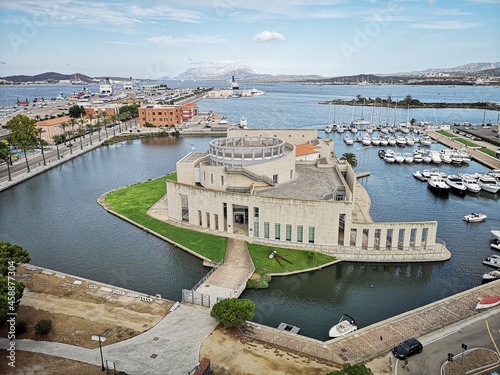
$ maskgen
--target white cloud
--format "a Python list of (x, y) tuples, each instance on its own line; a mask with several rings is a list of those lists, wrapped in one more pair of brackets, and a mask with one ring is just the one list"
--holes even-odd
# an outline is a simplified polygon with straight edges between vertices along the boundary
[(470, 12), (465, 12), (461, 10), (457, 9), (438, 9), (437, 11), (436, 9), (435, 15), (456, 16), (461, 16), (470, 15)]
[(254, 36), (253, 41), (257, 42), (261, 42), (278, 41), (285, 40), (285, 37), (281, 34), (275, 31), (262, 31), (262, 32)]
[(226, 40), (217, 36), (203, 35), (197, 35), (177, 36), (163, 35), (149, 38), (148, 41), (156, 44), (167, 45), (179, 45), (192, 44), (203, 43), (201, 44), (210, 43), (224, 43)]
[(424, 29), (450, 30), (461, 30), (472, 29), (481, 25), (478, 23), (463, 23), (451, 21), (441, 21), (443, 22), (424, 23), (416, 24), (412, 25), (413, 28)]

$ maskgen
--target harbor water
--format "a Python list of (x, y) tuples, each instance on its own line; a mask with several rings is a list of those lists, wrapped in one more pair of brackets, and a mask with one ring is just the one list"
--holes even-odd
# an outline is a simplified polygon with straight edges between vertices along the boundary
[[(345, 145), (340, 134), (317, 132), (322, 137), (331, 137), (335, 142), (335, 152), (339, 157), (345, 152), (355, 152), (359, 164), (356, 170), (370, 172), (370, 176), (360, 180), (372, 199), (371, 214), (374, 221), (405, 221), (438, 220), (438, 237), (445, 242), (453, 257), (447, 262), (407, 264), (340, 263), (320, 270), (292, 276), (273, 278), (269, 289), (244, 291), (243, 296), (256, 302), (255, 321), (276, 328), (281, 321), (301, 327), (301, 334), (322, 340), (328, 339), (328, 330), (345, 313), (354, 317), (361, 328), (395, 315), (479, 285), (482, 274), (491, 269), (480, 262), (490, 254), (491, 227), (500, 227), (500, 196), (483, 193), (461, 197), (451, 194), (446, 198), (434, 195), (425, 184), (413, 178), (412, 173), (425, 165), (387, 164), (377, 156), (378, 147), (363, 147), (358, 142), (351, 146)], [(179, 300), (182, 288), (190, 288), (208, 271), (198, 259), (107, 213), (96, 202), (100, 195), (110, 190), (163, 175), (174, 170), (176, 162), (194, 147), (195, 151), (207, 151), (209, 138), (160, 138), (136, 140), (99, 148), (0, 193), (0, 240), (21, 245), (31, 253), (33, 264), (134, 290)], [(388, 96), (404, 98), (408, 94), (422, 101), (434, 101), (445, 96), (460, 96), (457, 101), (498, 101), (499, 88), (376, 86), (371, 87), (321, 86), (290, 84), (268, 84), (255, 87), (266, 91), (266, 95), (250, 98), (203, 100), (198, 102), (201, 111), (211, 110), (228, 116), (228, 120), (236, 122), (245, 115), (250, 127), (278, 128), (322, 128), (334, 118), (339, 122), (342, 110), (351, 115), (352, 108), (316, 104), (321, 101), (361, 94), (366, 97)], [(481, 123), (484, 117), (495, 123), (498, 113), (478, 110), (447, 110), (412, 110), (410, 116), (420, 121)], [(449, 165), (438, 168), (448, 173), (470, 173), (487, 171), (486, 167), (473, 162), (469, 166), (459, 167)], [(468, 224), (461, 219), (465, 214), (478, 211), (489, 215), (485, 223)], [(371, 109), (356, 108), (355, 117), (369, 118)], [(398, 121), (406, 121), (406, 110), (400, 110)], [(445, 147), (434, 143), (431, 150)]]

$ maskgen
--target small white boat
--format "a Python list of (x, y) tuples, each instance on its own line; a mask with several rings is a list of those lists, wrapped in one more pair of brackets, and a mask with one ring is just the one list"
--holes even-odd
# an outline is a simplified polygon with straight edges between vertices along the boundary
[(245, 129), (247, 128), (247, 120), (245, 116), (243, 116), (240, 120), (239, 127)]
[(496, 270), (488, 272), (484, 274), (483, 275), (482, 279), (485, 280), (491, 280), (500, 279), (500, 269), (498, 270)]
[(396, 163), (403, 163), (405, 159), (402, 153), (396, 152), (394, 155), (394, 159)]
[(395, 161), (395, 154), (393, 150), (389, 149), (385, 151), (384, 160), (385, 161), (389, 163), (394, 163)]
[(471, 213), (469, 214), (464, 216), (463, 219), (464, 221), (473, 223), (474, 222), (483, 222), (487, 217), (487, 215), (480, 213)]
[(500, 304), (500, 296), (491, 296), (483, 299), (476, 305), (476, 309), (481, 309), (490, 308), (496, 306)]
[(490, 267), (500, 268), (500, 256), (496, 255), (493, 255), (484, 259), (483, 259), (482, 263), (485, 265), (492, 266)]
[(404, 161), (404, 162), (409, 164), (413, 163), (414, 159), (413, 154), (411, 153), (403, 153)]
[(353, 145), (354, 141), (351, 137), (347, 136), (344, 137), (344, 142), (348, 145)]
[(456, 194), (461, 196), (465, 195), (467, 191), (467, 187), (466, 186), (458, 175), (449, 175), (445, 178), (445, 182), (449, 185), (452, 192)]
[(416, 178), (421, 181), (426, 181), (426, 180), (423, 176), (421, 172), (418, 170), (414, 172), (413, 173), (412, 175)]
[(334, 338), (344, 336), (348, 334), (357, 330), (357, 327), (354, 319), (348, 315), (344, 314), (339, 321), (339, 323), (333, 326), (329, 331), (329, 337)]

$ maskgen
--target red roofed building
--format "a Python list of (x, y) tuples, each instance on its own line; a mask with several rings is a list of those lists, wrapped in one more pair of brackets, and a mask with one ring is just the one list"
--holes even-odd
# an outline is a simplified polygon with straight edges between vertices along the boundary
[(168, 127), (182, 124), (182, 123), (191, 119), (198, 114), (198, 106), (194, 103), (188, 103), (184, 105), (161, 105), (143, 106), (138, 109), (140, 126), (143, 127), (148, 123), (156, 127)]

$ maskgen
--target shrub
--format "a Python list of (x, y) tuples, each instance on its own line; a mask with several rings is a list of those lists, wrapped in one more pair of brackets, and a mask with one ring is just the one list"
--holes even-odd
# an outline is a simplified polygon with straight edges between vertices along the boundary
[(50, 320), (42, 320), (38, 321), (34, 328), (35, 328), (35, 333), (39, 335), (47, 335), (52, 329), (52, 321)]
[(29, 324), (25, 321), (19, 321), (15, 326), (15, 330), (16, 334), (21, 334), (27, 331), (28, 325)]
[(255, 305), (251, 300), (231, 298), (219, 302), (214, 305), (210, 314), (215, 319), (226, 327), (235, 327), (239, 326), (248, 320), (252, 319), (254, 315)]

